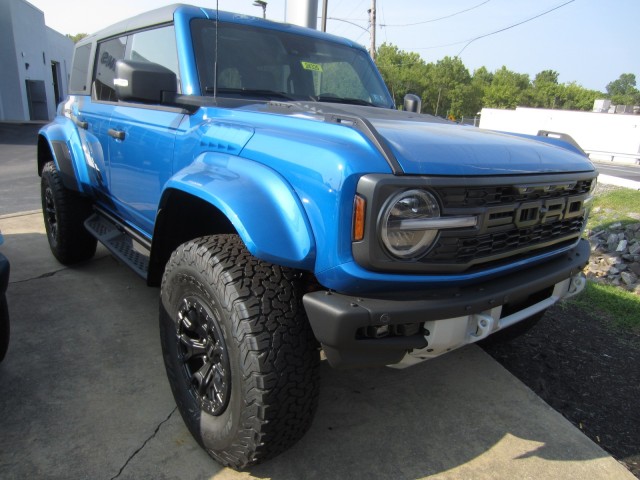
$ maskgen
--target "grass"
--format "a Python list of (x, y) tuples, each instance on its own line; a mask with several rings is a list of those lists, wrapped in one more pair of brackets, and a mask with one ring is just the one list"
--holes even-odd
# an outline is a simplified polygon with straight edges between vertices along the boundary
[(589, 281), (584, 292), (576, 297), (567, 301), (568, 305), (577, 307), (591, 314), (610, 319), (614, 326), (625, 331), (630, 331), (636, 334), (640, 334), (640, 296), (622, 289), (618, 287), (600, 284), (595, 282)]
[(599, 194), (597, 192), (593, 202), (591, 212), (587, 226), (588, 229), (597, 231), (608, 228), (611, 225), (619, 222), (623, 225), (640, 222), (640, 191), (623, 188), (613, 188)]
[[(612, 320), (613, 324), (625, 331), (630, 331), (640, 335), (640, 296), (620, 288), (589, 281), (585, 292), (567, 303), (587, 311)], [(587, 228), (592, 231), (598, 231), (606, 229), (617, 223), (623, 226), (640, 222), (640, 192), (630, 189), (605, 187), (601, 193), (596, 192)]]

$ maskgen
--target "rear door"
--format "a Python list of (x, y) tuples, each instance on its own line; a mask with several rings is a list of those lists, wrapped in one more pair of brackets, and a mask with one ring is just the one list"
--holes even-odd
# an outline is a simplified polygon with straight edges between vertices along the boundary
[(117, 101), (113, 81), (115, 77), (115, 64), (117, 60), (124, 59), (127, 42), (127, 36), (120, 36), (99, 42), (96, 48), (95, 59), (90, 88), (90, 96), (84, 97), (77, 107), (76, 123), (83, 144), (91, 185), (99, 199), (109, 198), (110, 178), (108, 162), (110, 141), (108, 134), (109, 122)]

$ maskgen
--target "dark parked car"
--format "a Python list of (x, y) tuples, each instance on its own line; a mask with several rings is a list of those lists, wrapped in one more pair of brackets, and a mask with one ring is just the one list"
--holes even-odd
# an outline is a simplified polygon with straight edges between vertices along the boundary
[[(9, 315), (6, 298), (6, 291), (8, 286), (10, 266), (7, 258), (0, 253), (0, 363), (4, 358), (8, 347), (10, 331), (9, 320)], [(3, 238), (0, 232), (0, 244), (3, 244)]]

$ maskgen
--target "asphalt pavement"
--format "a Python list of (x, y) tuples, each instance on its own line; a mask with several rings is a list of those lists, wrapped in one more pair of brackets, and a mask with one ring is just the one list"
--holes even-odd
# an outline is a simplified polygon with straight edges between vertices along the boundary
[(42, 124), (38, 123), (15, 124), (7, 123), (0, 123), (0, 216), (25, 211), (30, 211), (41, 208), (39, 180), (37, 174), (36, 151), (37, 133)]
[[(0, 249), (11, 260), (12, 272), (8, 294), (12, 331), (8, 355), (0, 367), (0, 476), (1, 480), (33, 478), (60, 479), (339, 479), (343, 478), (394, 479), (631, 479), (635, 477), (475, 345), (405, 370), (383, 368), (337, 371), (322, 362), (320, 408), (309, 433), (290, 450), (268, 462), (240, 473), (220, 467), (199, 448), (188, 432), (175, 407), (163, 367), (158, 332), (158, 290), (146, 286), (144, 282), (100, 247), (93, 261), (68, 269), (55, 261), (48, 248), (41, 214), (30, 212), (31, 206), (0, 216), (0, 228), (6, 240)], [(0, 154), (0, 178), (8, 168)], [(0, 204), (19, 201), (0, 196)], [(20, 160), (34, 165), (34, 157)]]
[(611, 162), (596, 161), (595, 164), (599, 172), (602, 174), (640, 183), (640, 165), (626, 164), (618, 164)]
[(598, 182), (605, 184), (618, 186), (635, 190), (640, 190), (640, 166), (619, 164), (613, 164), (610, 162), (593, 162), (599, 173)]

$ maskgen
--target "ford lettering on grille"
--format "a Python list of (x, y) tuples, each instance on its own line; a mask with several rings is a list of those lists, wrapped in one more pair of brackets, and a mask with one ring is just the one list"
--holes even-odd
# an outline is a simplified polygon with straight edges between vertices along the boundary
[(522, 203), (514, 211), (513, 207), (498, 207), (488, 209), (488, 221), (487, 225), (488, 229), (501, 225), (512, 224), (519, 228), (524, 228), (533, 226), (539, 224), (551, 223), (581, 216), (584, 214), (584, 202), (586, 195), (564, 198), (557, 198), (548, 200)]

